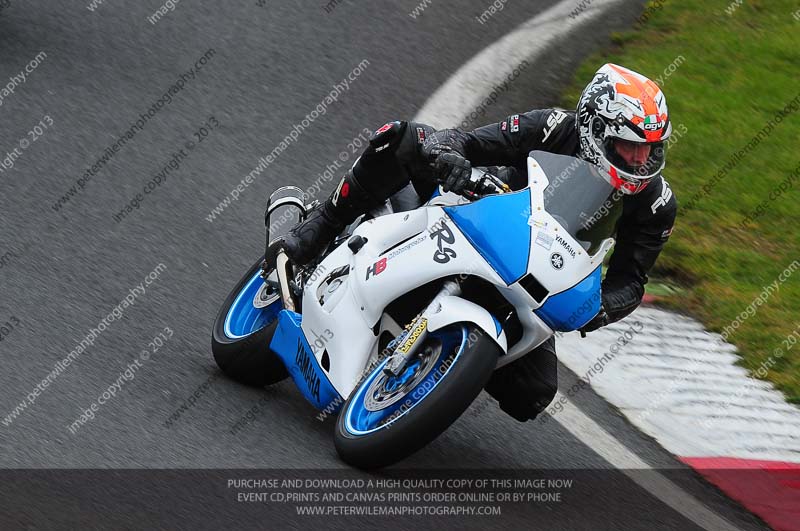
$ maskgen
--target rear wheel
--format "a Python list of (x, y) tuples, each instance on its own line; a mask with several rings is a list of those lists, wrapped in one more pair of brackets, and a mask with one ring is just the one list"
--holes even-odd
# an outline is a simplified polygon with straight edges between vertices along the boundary
[(227, 297), (216, 317), (212, 333), (212, 350), (216, 363), (225, 374), (243, 384), (261, 387), (278, 382), (288, 377), (288, 373), (280, 358), (270, 350), (269, 344), (277, 326), (277, 314), (283, 309), (279, 294), (264, 283), (260, 275), (261, 260), (258, 260), (249, 270)]
[(481, 391), (494, 370), (501, 351), (498, 345), (481, 330), (471, 323), (457, 323), (429, 333), (420, 349), (420, 354), (399, 377), (388, 376), (382, 372), (387, 360), (382, 361), (349, 397), (338, 417), (335, 434), (335, 446), (341, 458), (349, 464), (359, 468), (370, 469), (382, 467), (395, 463), (416, 452), (444, 432), (469, 406)]

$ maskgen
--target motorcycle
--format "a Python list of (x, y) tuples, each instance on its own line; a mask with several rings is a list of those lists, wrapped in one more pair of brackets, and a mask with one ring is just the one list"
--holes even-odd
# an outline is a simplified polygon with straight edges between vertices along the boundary
[[(298, 268), (281, 251), (274, 266), (262, 271), (262, 260), (256, 262), (229, 295), (217, 315), (212, 336), (214, 358), (225, 373), (246, 384), (264, 386), (290, 377), (308, 401), (325, 416), (338, 413), (333, 441), (340, 458), (354, 467), (370, 469), (391, 465), (418, 451), (445, 431), (473, 402), (496, 369), (524, 356), (556, 333), (578, 330), (600, 311), (601, 262), (611, 247), (621, 208), (620, 198), (595, 166), (572, 157), (533, 150), (527, 160), (528, 186), (514, 192), (495, 176), (475, 169), (465, 197), (437, 190), (425, 204), (412, 210), (394, 212), (391, 203), (348, 226), (315, 263)], [(271, 195), (266, 213), (267, 243), (304, 216), (308, 208), (299, 189), (285, 186)]]

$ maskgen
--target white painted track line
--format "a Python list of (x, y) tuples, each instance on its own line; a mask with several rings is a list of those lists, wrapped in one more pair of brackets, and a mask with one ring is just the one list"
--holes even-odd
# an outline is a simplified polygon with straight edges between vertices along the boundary
[(564, 0), (529, 20), (510, 33), (480, 52), (455, 72), (427, 101), (414, 119), (431, 125), (437, 128), (452, 127), (459, 123), (489, 95), (496, 84), (507, 77), (523, 60), (533, 61), (543, 54), (554, 40), (580, 28), (584, 24), (598, 17), (623, 0), (594, 0), (588, 8), (575, 18), (568, 17), (578, 4), (577, 0)]
[[(615, 405), (641, 430), (657, 439), (667, 450), (680, 457), (721, 457), (774, 462), (800, 463), (800, 409), (786, 401), (783, 395), (768, 382), (757, 380), (736, 363), (740, 359), (733, 346), (723, 341), (721, 336), (704, 331), (700, 323), (692, 319), (654, 308), (642, 307), (624, 320), (581, 338), (576, 334), (568, 334), (559, 340), (559, 359), (578, 375), (590, 380), (596, 392)], [(614, 357), (588, 378), (588, 372), (624, 331), (632, 328), (641, 329)]]
[(660, 473), (654, 470), (604, 429), (581, 411), (571, 402), (559, 392), (553, 401), (564, 400), (564, 409), (552, 417), (574, 436), (590, 447), (613, 466), (619, 469), (640, 486), (677, 512), (704, 529), (723, 530), (738, 529), (698, 501)]

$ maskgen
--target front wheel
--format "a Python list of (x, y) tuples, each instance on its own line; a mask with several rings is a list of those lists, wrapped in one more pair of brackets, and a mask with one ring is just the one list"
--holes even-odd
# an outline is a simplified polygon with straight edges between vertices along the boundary
[(456, 323), (428, 334), (419, 354), (399, 377), (388, 376), (382, 372), (387, 360), (382, 361), (351, 394), (338, 416), (334, 439), (336, 449), (340, 457), (350, 465), (364, 469), (380, 468), (398, 462), (422, 448), (441, 434), (466, 410), (482, 390), (494, 370), (501, 351), (500, 347), (480, 329), (470, 323)]

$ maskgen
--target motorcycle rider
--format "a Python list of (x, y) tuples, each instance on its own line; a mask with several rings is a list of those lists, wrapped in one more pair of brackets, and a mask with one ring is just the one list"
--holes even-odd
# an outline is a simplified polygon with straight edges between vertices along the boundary
[[(533, 110), (468, 132), (457, 129), (436, 130), (424, 124), (398, 121), (385, 124), (372, 135), (371, 142), (328, 199), (309, 213), (308, 218), (268, 248), (267, 263), (273, 263), (277, 251), (282, 248), (293, 262), (304, 264), (317, 257), (333, 238), (360, 215), (379, 206), (410, 183), (419, 197), (428, 199), (440, 182), (444, 190), (461, 194), (470, 183), (471, 165), (509, 167), (505, 174), (512, 189), (527, 186), (526, 160), (530, 151), (537, 150), (579, 157), (600, 167), (610, 184), (622, 194), (623, 210), (617, 226), (616, 243), (602, 285), (602, 310), (581, 330), (592, 331), (627, 316), (641, 303), (648, 273), (672, 231), (677, 209), (676, 198), (661, 173), (665, 163), (666, 145), (672, 130), (664, 95), (654, 82), (631, 70), (610, 63), (601, 67), (582, 93), (575, 112), (558, 109)], [(505, 412), (521, 422), (535, 418), (552, 400), (557, 390), (557, 361), (553, 337), (532, 352), (495, 371), (485, 388)]]

